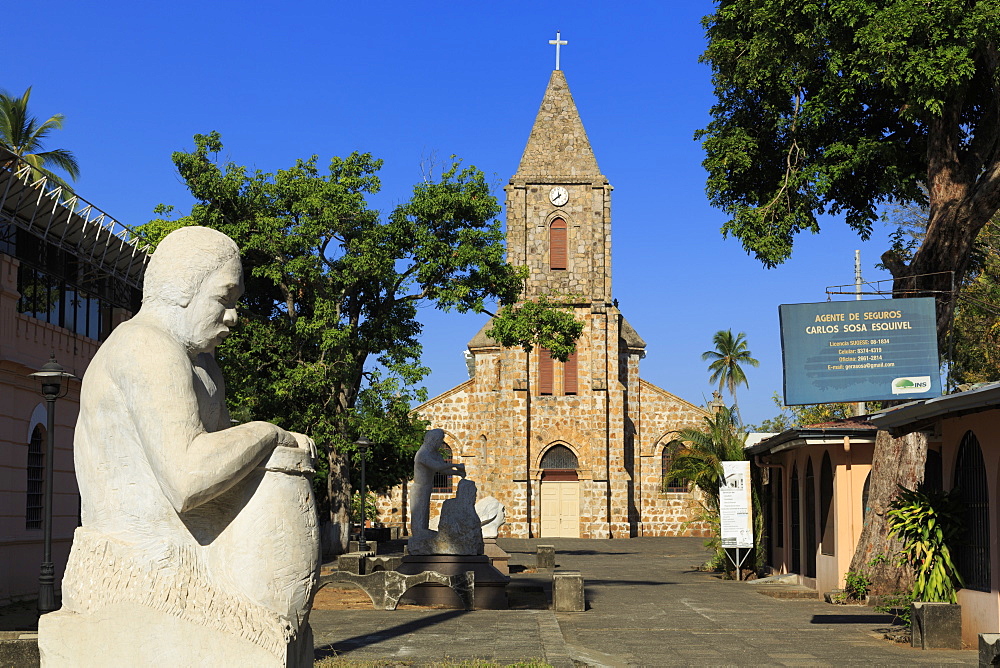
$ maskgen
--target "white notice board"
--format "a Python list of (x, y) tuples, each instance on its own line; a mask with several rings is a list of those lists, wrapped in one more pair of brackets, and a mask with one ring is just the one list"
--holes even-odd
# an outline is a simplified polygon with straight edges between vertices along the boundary
[(754, 544), (751, 511), (750, 461), (722, 461), (724, 476), (720, 486), (719, 497), (722, 547), (727, 548), (752, 548)]

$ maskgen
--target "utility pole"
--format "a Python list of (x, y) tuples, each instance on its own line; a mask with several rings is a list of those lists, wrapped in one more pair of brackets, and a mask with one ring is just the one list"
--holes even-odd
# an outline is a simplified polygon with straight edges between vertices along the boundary
[[(860, 255), (860, 249), (855, 249), (855, 288), (856, 300), (861, 300), (862, 284), (862, 275)], [(855, 409), (855, 415), (865, 415), (867, 411), (865, 402), (857, 402)]]

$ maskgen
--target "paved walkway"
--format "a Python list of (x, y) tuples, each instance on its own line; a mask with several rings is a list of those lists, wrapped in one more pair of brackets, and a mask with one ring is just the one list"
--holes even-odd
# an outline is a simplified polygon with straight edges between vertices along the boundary
[[(349, 659), (393, 659), (418, 665), (448, 658), (456, 660), (479, 658), (503, 663), (540, 658), (556, 666), (838, 666), (978, 665), (976, 651), (923, 651), (878, 639), (876, 631), (889, 625), (892, 619), (865, 607), (829, 605), (818, 601), (774, 599), (760, 594), (748, 583), (728, 582), (690, 568), (707, 557), (699, 539), (670, 538), (601, 541), (567, 539), (503, 540), (499, 543), (511, 553), (511, 564), (533, 565), (536, 544), (555, 544), (557, 568), (581, 571), (586, 581), (587, 612), (557, 613), (546, 610), (473, 611), (416, 610), (380, 611), (313, 611), (311, 618), (320, 655), (334, 653)], [(525, 588), (549, 586), (544, 574), (515, 574), (513, 584)]]

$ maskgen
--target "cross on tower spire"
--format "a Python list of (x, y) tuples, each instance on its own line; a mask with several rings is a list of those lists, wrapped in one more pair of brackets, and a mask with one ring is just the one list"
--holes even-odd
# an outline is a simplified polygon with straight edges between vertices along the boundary
[(568, 42), (560, 39), (560, 31), (557, 30), (556, 40), (549, 40), (548, 44), (556, 46), (556, 60), (555, 69), (558, 70), (560, 69), (560, 46), (569, 44)]

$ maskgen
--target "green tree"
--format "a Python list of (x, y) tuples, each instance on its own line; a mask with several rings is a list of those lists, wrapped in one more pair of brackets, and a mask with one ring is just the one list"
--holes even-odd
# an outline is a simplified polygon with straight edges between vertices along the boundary
[[(848, 226), (867, 239), (883, 205), (915, 202), (929, 205), (929, 231), (908, 260), (890, 249), (881, 259), (893, 276), (896, 296), (931, 294), (945, 296), (965, 278), (972, 246), (981, 229), (1000, 207), (1000, 56), (1000, 2), (996, 0), (837, 0), (812, 4), (797, 0), (720, 0), (716, 13), (704, 18), (709, 44), (701, 60), (712, 67), (716, 98), (710, 124), (695, 135), (704, 141), (708, 199), (730, 217), (721, 230), (740, 239), (745, 249), (770, 268), (784, 262), (791, 254), (795, 236), (802, 231), (818, 232), (820, 214), (843, 215)], [(887, 438), (876, 439), (870, 498), (873, 518), (862, 531), (851, 569), (857, 572), (875, 556), (889, 551), (884, 516), (899, 484), (911, 488), (920, 483), (926, 454), (926, 436)], [(952, 299), (937, 299), (937, 333), (943, 349), (953, 319)]]
[[(953, 386), (1000, 380), (1000, 326), (997, 321), (1000, 314), (1000, 221), (999, 213), (989, 221), (978, 234), (970, 252), (968, 268), (963, 281), (956, 285), (954, 321), (948, 340), (944, 342), (940, 352), (949, 365), (949, 377)], [(926, 207), (912, 205), (892, 207), (886, 214), (887, 221), (897, 225), (892, 235), (894, 253), (907, 260), (926, 235), (929, 213)]]
[[(704, 19), (709, 45), (701, 59), (712, 67), (716, 98), (709, 126), (697, 133), (706, 151), (708, 199), (730, 217), (721, 230), (740, 239), (745, 249), (770, 268), (784, 262), (791, 254), (795, 235), (803, 231), (818, 232), (820, 214), (843, 215), (847, 224), (867, 240), (883, 204), (916, 202), (930, 205), (929, 232), (908, 260), (889, 251), (882, 260), (894, 277), (897, 295), (909, 290), (948, 292), (953, 271), (960, 284), (968, 267), (969, 252), (979, 231), (1000, 207), (1000, 56), (1000, 3), (996, 0), (838, 0), (813, 4), (798, 0), (721, 0), (715, 13)], [(943, 342), (951, 321), (951, 300), (938, 299), (938, 338)]]
[(59, 176), (48, 168), (52, 167), (64, 170), (74, 181), (79, 175), (79, 166), (73, 154), (65, 149), (44, 150), (43, 142), (52, 130), (62, 128), (64, 118), (63, 114), (57, 114), (42, 122), (36, 117), (30, 114), (28, 107), (32, 88), (28, 87), (20, 98), (0, 89), (0, 145), (17, 155), (31, 165), (34, 179), (44, 176), (68, 189), (68, 184)]
[[(702, 428), (685, 428), (677, 432), (675, 438), (666, 446), (673, 451), (666, 478), (687, 480), (703, 494), (705, 518), (715, 526), (719, 526), (719, 511), (720, 485), (723, 479), (723, 461), (744, 461), (747, 457), (744, 449), (748, 434), (741, 424), (736, 410), (723, 406), (714, 414), (703, 418)], [(764, 531), (763, 517), (761, 511), (759, 483), (757, 476), (753, 476), (752, 492), (754, 529), (756, 552), (758, 563), (763, 559)], [(720, 538), (705, 543), (717, 551), (713, 562), (720, 567), (727, 562)]]
[(953, 340), (949, 345), (946, 353), (951, 365), (950, 370), (953, 383), (963, 385), (1000, 380), (1000, 225), (995, 217), (979, 234), (973, 253), (974, 268), (967, 275), (958, 295), (952, 336)]
[[(775, 417), (765, 420), (759, 424), (751, 427), (750, 431), (779, 433), (789, 429), (798, 428), (808, 425), (819, 424), (852, 417), (855, 413), (856, 404), (848, 403), (831, 403), (811, 405), (785, 406), (779, 393), (775, 392), (772, 396), (772, 401), (780, 411)], [(877, 402), (869, 402), (867, 408), (871, 413), (881, 405)]]
[[(410, 405), (427, 397), (420, 383), (428, 371), (420, 362), (418, 307), (425, 305), (445, 310), (484, 311), (488, 300), (496, 300), (504, 309), (497, 321), (518, 320), (512, 310), (523, 285), (524, 270), (505, 263), (497, 203), (480, 171), (454, 163), (435, 180), (416, 184), (411, 197), (384, 217), (367, 207), (365, 196), (378, 192), (380, 161), (361, 153), (331, 160), (328, 173), (321, 175), (315, 156), (273, 174), (215, 160), (223, 147), (219, 133), (196, 135), (194, 151), (173, 153), (173, 163), (196, 201), (189, 215), (171, 221), (172, 207), (158, 206), (160, 216), (139, 230), (151, 244), (179, 226), (197, 224), (216, 228), (234, 239), (242, 250), (246, 290), (241, 306), (241, 323), (217, 352), (226, 376), (232, 413), (238, 420), (265, 419), (311, 436), (327, 454), (327, 467), (319, 478), (321, 496), (335, 523), (345, 524), (350, 509), (350, 476), (359, 460), (354, 441), (362, 434), (375, 444), (368, 451), (367, 481), (371, 489), (384, 490), (408, 477), (425, 425), (410, 414)], [(546, 315), (562, 324), (514, 341), (522, 345), (565, 345), (564, 330), (580, 331), (571, 314), (554, 305)]]
[(719, 330), (713, 337), (714, 349), (702, 353), (702, 360), (712, 360), (708, 368), (711, 373), (710, 382), (718, 382), (720, 394), (724, 387), (728, 390), (736, 404), (736, 387), (741, 384), (748, 387), (748, 381), (741, 365), (757, 367), (759, 363), (758, 359), (753, 358), (747, 344), (745, 332), (741, 332), (734, 337), (731, 330)]

